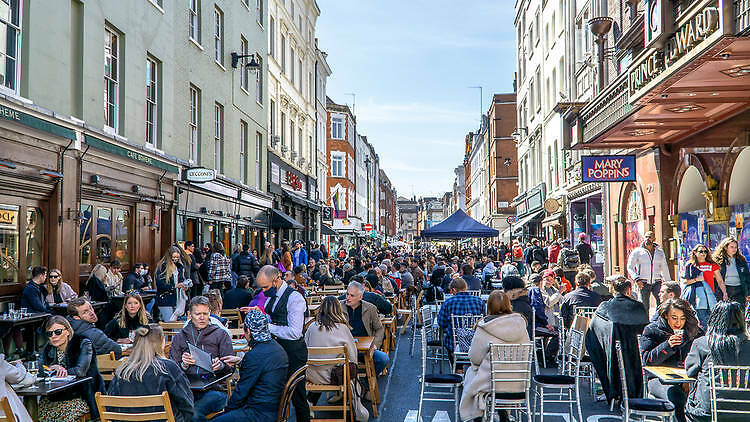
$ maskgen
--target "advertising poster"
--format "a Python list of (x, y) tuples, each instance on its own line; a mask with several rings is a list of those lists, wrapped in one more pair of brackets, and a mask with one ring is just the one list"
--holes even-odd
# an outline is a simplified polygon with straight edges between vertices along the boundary
[(722, 239), (727, 236), (727, 228), (726, 224), (713, 224), (709, 225), (709, 247), (712, 251), (717, 247)]
[(644, 221), (638, 221), (636, 222), (632, 222), (626, 223), (626, 256), (629, 256), (631, 251), (637, 247), (641, 245), (644, 239)]

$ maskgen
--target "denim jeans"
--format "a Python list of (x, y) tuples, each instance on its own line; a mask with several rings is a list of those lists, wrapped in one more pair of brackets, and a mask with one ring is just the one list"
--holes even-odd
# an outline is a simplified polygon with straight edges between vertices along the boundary
[(705, 331), (707, 327), (707, 322), (709, 318), (710, 314), (710, 310), (706, 309), (697, 309), (696, 312), (696, 316), (699, 322), (699, 326)]
[[(389, 358), (387, 354), (379, 350), (375, 350), (373, 356), (373, 360), (375, 372), (376, 376), (380, 374), (386, 367), (389, 362)], [(364, 361), (364, 357), (362, 353), (358, 353), (358, 358), (360, 362)]]
[(220, 391), (212, 390), (199, 394), (194, 392), (194, 412), (192, 422), (202, 422), (206, 421), (205, 415), (223, 410), (227, 402), (227, 393)]

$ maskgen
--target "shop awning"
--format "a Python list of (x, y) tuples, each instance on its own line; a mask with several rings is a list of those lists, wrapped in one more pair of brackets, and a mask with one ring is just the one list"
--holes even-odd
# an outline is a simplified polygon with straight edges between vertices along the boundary
[(325, 224), (322, 224), (321, 227), (321, 234), (331, 236), (331, 235), (336, 236), (338, 236), (338, 233), (329, 226)]
[(291, 201), (303, 206), (317, 211), (321, 211), (321, 206), (312, 201), (309, 200), (295, 193), (289, 191), (283, 188), (284, 195), (288, 197)]
[(514, 234), (518, 232), (522, 231), (523, 227), (533, 220), (539, 218), (545, 212), (542, 210), (538, 212), (530, 214), (522, 218), (512, 225), (513, 232)]
[(305, 227), (304, 226), (285, 213), (276, 209), (272, 209), (272, 215), (271, 228), (297, 229), (301, 229)]
[(547, 217), (542, 221), (542, 227), (546, 227), (558, 225), (562, 225), (562, 212), (558, 212)]

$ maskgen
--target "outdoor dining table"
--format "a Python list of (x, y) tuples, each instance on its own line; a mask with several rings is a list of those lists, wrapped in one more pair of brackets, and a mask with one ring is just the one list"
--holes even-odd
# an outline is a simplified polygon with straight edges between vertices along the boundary
[(32, 420), (38, 420), (38, 398), (47, 396), (67, 390), (77, 385), (90, 381), (92, 377), (81, 377), (72, 379), (63, 379), (46, 382), (43, 378), (39, 378), (34, 384), (18, 389), (14, 389), (16, 394), (23, 397), (24, 405), (29, 412)]
[(205, 391), (212, 387), (225, 381), (233, 375), (233, 371), (220, 377), (213, 376), (206, 379), (198, 380), (190, 380), (190, 389), (194, 391)]
[(665, 366), (644, 366), (644, 370), (648, 373), (658, 378), (662, 384), (674, 384), (672, 385), (691, 383), (696, 381), (696, 379), (688, 377), (685, 368)]
[(364, 364), (366, 377), (368, 381), (369, 389), (373, 412), (373, 417), (377, 419), (377, 407), (380, 402), (380, 398), (378, 389), (377, 376), (375, 369), (373, 357), (375, 349), (374, 337), (370, 336), (366, 336), (364, 337), (354, 337), (355, 342), (358, 352), (362, 354), (364, 358)]
[(11, 333), (14, 328), (25, 326), (32, 326), (33, 337), (33, 341), (32, 343), (34, 351), (36, 351), (37, 337), (37, 327), (42, 325), (50, 315), (49, 313), (32, 313), (27, 316), (14, 318), (10, 318), (3, 315), (0, 319), (0, 337), (5, 337)]

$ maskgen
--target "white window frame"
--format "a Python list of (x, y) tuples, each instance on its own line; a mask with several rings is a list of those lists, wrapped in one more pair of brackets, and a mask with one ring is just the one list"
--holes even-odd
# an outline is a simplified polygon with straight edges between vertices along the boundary
[(215, 102), (214, 123), (214, 168), (217, 173), (223, 174), (223, 144), (224, 132), (223, 128), (224, 112), (224, 107), (220, 104)]
[(190, 118), (189, 121), (189, 160), (196, 164), (200, 161), (198, 160), (199, 138), (200, 95), (200, 90), (191, 84), (189, 90), (190, 90), (189, 109)]
[(248, 159), (247, 155), (248, 131), (248, 124), (244, 120), (240, 120), (240, 180), (242, 183), (247, 185), (247, 175)]
[[(250, 70), (246, 67), (247, 62), (247, 58), (243, 58), (240, 64), (240, 87), (248, 94), (249, 74)], [(249, 45), (247, 40), (241, 33), (240, 37), (241, 51), (241, 55), (247, 56), (249, 52)]]
[(289, 130), (290, 132), (290, 151), (294, 152), (295, 150), (295, 120), (290, 118)]
[(224, 44), (223, 36), (224, 32), (224, 16), (223, 12), (220, 8), (216, 6), (214, 12), (214, 43), (215, 53), (214, 57), (217, 64), (224, 68), (223, 46)]
[(345, 170), (346, 162), (345, 157), (345, 153), (337, 151), (331, 151), (331, 177), (344, 178), (346, 173)]
[(281, 112), (280, 125), (281, 133), (280, 131), (281, 143), (282, 147), (286, 147), (286, 114), (283, 112)]
[[(22, 17), (22, 0), (17, 0), (15, 14), (13, 4), (8, 4), (8, 11), (7, 15), (0, 17), (0, 27), (4, 28), (2, 41), (0, 41), (0, 70), (1, 74), (0, 87), (0, 92), (6, 92), (14, 94), (19, 94), (20, 70), (21, 59), (20, 54), (23, 18)], [(7, 44), (7, 39), (8, 30), (15, 32), (15, 42), (14, 48), (15, 56), (8, 55)], [(13, 61), (12, 70), (14, 74), (9, 79), (6, 70), (8, 66), (8, 61)], [(13, 23), (12, 16), (17, 16), (17, 23)]]
[(263, 21), (263, 0), (256, 0), (256, 22), (262, 27), (264, 22)]
[(344, 119), (339, 116), (331, 116), (331, 138), (337, 140), (344, 140)]
[(293, 86), (294, 85), (295, 73), (295, 52), (294, 48), (290, 46), (290, 54), (289, 52), (290, 58), (290, 72), (289, 79)]
[(200, 0), (189, 0), (189, 39), (200, 45)]
[(257, 189), (261, 189), (262, 175), (262, 141), (262, 135), (260, 132), (256, 132), (255, 158), (256, 169), (255, 182), (255, 186)]
[(286, 37), (282, 32), (281, 37), (280, 49), (281, 57), (281, 68), (282, 74), (285, 74), (286, 70)]
[(147, 68), (146, 78), (145, 112), (146, 132), (146, 143), (156, 148), (158, 143), (159, 133), (159, 112), (158, 108), (159, 98), (159, 81), (158, 76), (159, 68), (159, 64), (157, 60), (151, 56), (147, 56), (146, 61), (146, 70)]
[(255, 75), (256, 101), (261, 107), (263, 103), (263, 73), (264, 75), (263, 68), (263, 60), (261, 57), (260, 53), (256, 52), (255, 55), (259, 68), (255, 71)]
[(270, 101), (270, 125), (269, 129), (270, 131), (270, 135), (272, 136), (276, 134), (276, 118), (275, 120), (276, 104), (275, 102), (272, 98)]
[(269, 52), (270, 56), (275, 58), (276, 56), (275, 33), (275, 21), (273, 17), (274, 16), (269, 16)]
[[(105, 59), (104, 76), (104, 126), (113, 129), (117, 134), (119, 123), (119, 94), (120, 86), (119, 81), (120, 73), (119, 69), (120, 65), (119, 55), (120, 51), (119, 45), (120, 41), (120, 35), (112, 28), (107, 26), (105, 29), (105, 42), (104, 55)], [(109, 67), (109, 75), (107, 70)]]

